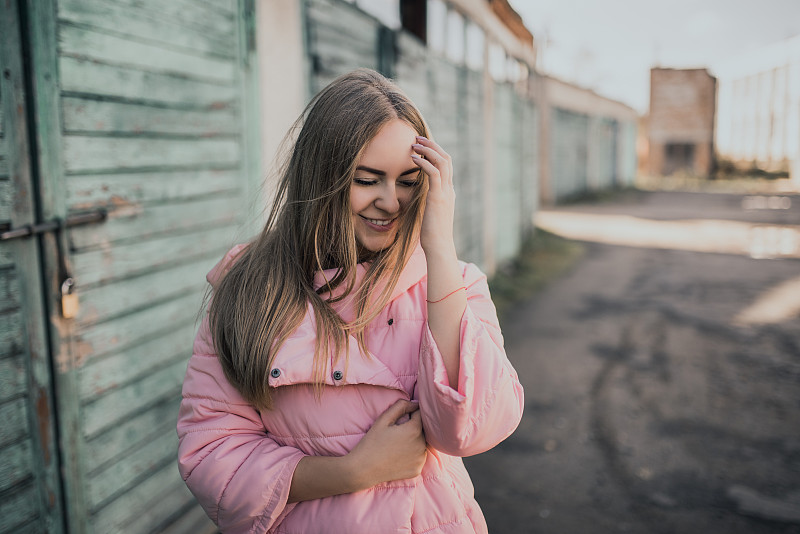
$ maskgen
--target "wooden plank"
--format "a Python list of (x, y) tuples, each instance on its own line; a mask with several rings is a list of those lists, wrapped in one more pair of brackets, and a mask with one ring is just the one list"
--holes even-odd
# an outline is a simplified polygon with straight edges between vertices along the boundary
[(240, 144), (238, 140), (230, 139), (207, 139), (187, 140), (140, 138), (114, 138), (79, 136), (65, 136), (63, 139), (65, 171), (76, 174), (92, 171), (107, 172), (114, 170), (129, 170), (187, 166), (198, 167), (214, 165), (221, 166), (232, 166), (240, 160)]
[(79, 394), (82, 401), (87, 402), (112, 390), (136, 381), (181, 358), (186, 360), (192, 348), (192, 344), (197, 328), (193, 317), (187, 317), (183, 323), (171, 325), (170, 330), (156, 334), (145, 342), (128, 349), (113, 353), (104, 358), (93, 361), (80, 369), (79, 376)]
[(207, 534), (214, 534), (218, 532), (216, 525), (207, 516), (199, 504), (194, 505), (176, 521), (168, 526), (161, 530), (161, 534), (182, 534), (186, 533)]
[(171, 330), (174, 326), (192, 321), (197, 315), (202, 302), (202, 290), (196, 290), (188, 294), (156, 304), (151, 307), (108, 321), (94, 325), (84, 330), (76, 330), (76, 336), (81, 362), (85, 364), (92, 359), (143, 342), (152, 337)]
[(8, 268), (0, 268), (0, 316), (5, 313), (19, 308), (21, 301), (19, 283), (14, 269)]
[[(196, 501), (184, 484), (182, 489), (179, 485), (170, 493), (162, 494), (161, 498), (152, 501), (145, 513), (140, 517), (131, 517), (124, 528), (124, 534), (148, 534), (152, 532), (162, 532), (162, 527), (176, 517), (176, 511), (192, 506)], [(194, 534), (199, 534), (199, 531), (190, 531)], [(173, 465), (169, 465), (173, 470), (177, 471)], [(175, 476), (180, 481), (180, 476)], [(212, 532), (218, 532), (215, 528)]]
[[(59, 19), (76, 24), (84, 24), (106, 31), (213, 55), (234, 58), (236, 54), (235, 40), (219, 26), (209, 22), (208, 13), (199, 14), (194, 20), (187, 18), (192, 14), (184, 12), (183, 17), (166, 17), (158, 10), (165, 2), (142, 2), (118, 1), (114, 2), (75, 0), (60, 0), (59, 5)], [(227, 31), (231, 31), (229, 24)]]
[(19, 313), (15, 312), (4, 314), (2, 322), (0, 320), (0, 358), (3, 358), (21, 353), (23, 348), (20, 344), (24, 338), (24, 333), (22, 321)]
[[(27, 384), (27, 372), (24, 363), (23, 356), (19, 356), (0, 359), (0, 402), (5, 402), (9, 400), (22, 395), (26, 392)], [(0, 316), (0, 323), (7, 321), (7, 316)]]
[(100, 206), (110, 206), (140, 203), (167, 202), (219, 194), (229, 194), (241, 187), (241, 172), (237, 169), (212, 169), (210, 170), (183, 171), (125, 174), (110, 174), (75, 175), (67, 177), (67, 187), (68, 203), (71, 210), (89, 209)]
[(314, 53), (319, 54), (329, 52), (336, 54), (350, 55), (377, 60), (377, 27), (360, 25), (355, 27), (349, 28), (336, 24), (326, 23), (319, 22), (311, 25), (309, 29), (310, 42)]
[(146, 377), (142, 380), (114, 391), (83, 407), (83, 431), (86, 438), (90, 439), (112, 425), (124, 421), (131, 415), (137, 413), (150, 405), (165, 399), (179, 396), (186, 369), (186, 358), (179, 361)]
[(111, 534), (138, 534), (142, 529), (146, 532), (159, 531), (152, 526), (195, 499), (179, 476), (176, 465), (166, 465), (135, 487), (93, 514), (90, 520), (93, 531)]
[[(139, 10), (149, 14), (153, 17), (174, 21), (180, 24), (206, 32), (225, 40), (231, 41), (235, 40), (236, 30), (236, 20), (232, 16), (207, 7), (193, 0), (173, 0), (166, 2), (155, 0), (114, 0), (113, 4), (118, 4), (134, 10)], [(98, 0), (73, 0), (81, 3), (98, 2)]]
[(62, 97), (63, 121), (66, 134), (93, 132), (100, 132), (120, 134), (169, 134), (200, 137), (230, 136), (239, 134), (238, 118), (233, 108), (194, 110), (164, 108), (145, 105), (93, 100), (84, 98)]
[(83, 287), (102, 282), (107, 282), (135, 275), (141, 275), (151, 271), (184, 262), (193, 257), (204, 257), (215, 251), (228, 248), (233, 245), (237, 230), (236, 226), (216, 228), (190, 235), (170, 236), (152, 239), (145, 242), (122, 245), (103, 250), (95, 250), (73, 255), (73, 272), (80, 273), (79, 282)]
[(337, 29), (347, 35), (352, 35), (355, 41), (377, 40), (377, 29), (381, 23), (357, 8), (340, 3), (322, 2), (313, 0), (306, 2), (306, 15), (310, 27), (319, 26), (325, 26)]
[(6, 447), (0, 448), (0, 491), (5, 490), (33, 476), (32, 469), (32, 453), (30, 440), (25, 440)]
[(11, 244), (7, 242), (5, 243), (0, 242), (0, 268), (10, 268), (15, 266), (14, 259), (11, 250)]
[(86, 471), (91, 473), (109, 463), (115, 462), (116, 455), (138, 447), (142, 441), (148, 440), (154, 432), (166, 431), (175, 432), (175, 419), (181, 400), (180, 395), (176, 395), (139, 412), (133, 414), (86, 442), (84, 450)]
[(151, 471), (168, 463), (175, 464), (177, 439), (173, 428), (157, 435), (152, 436), (137, 448), (129, 451), (129, 454), (117, 454), (115, 461), (88, 478), (88, 499), (91, 509), (98, 509), (104, 503), (126, 491), (136, 484), (138, 480)]
[(111, 319), (174, 296), (191, 292), (202, 293), (207, 285), (205, 275), (222, 255), (213, 255), (146, 274), (138, 277), (123, 279), (111, 284), (79, 289), (80, 311), (76, 319), (79, 327), (85, 329), (97, 322)]
[[(0, 221), (10, 221), (12, 217), (11, 216), (14, 192), (13, 184), (6, 180), (0, 180)], [(2, 172), (3, 168), (0, 168), (0, 172)], [(1, 160), (0, 164), (2, 164)]]
[(0, 447), (19, 440), (29, 434), (29, 427), (27, 415), (27, 399), (23, 398), (19, 398), (12, 401), (0, 404), (0, 419), (3, 423), (0, 427)]
[(69, 57), (61, 57), (59, 60), (62, 91), (127, 99), (137, 102), (148, 102), (204, 108), (211, 107), (221, 108), (231, 106), (238, 98), (238, 88), (234, 86), (224, 86), (168, 74), (136, 70)]
[(237, 194), (170, 204), (150, 205), (133, 204), (129, 205), (120, 204), (118, 211), (112, 209), (109, 217), (102, 225), (88, 225), (72, 228), (69, 233), (71, 245), (75, 251), (87, 249), (94, 246), (108, 247), (118, 241), (127, 240), (143, 240), (162, 234), (182, 232), (213, 225), (226, 225), (236, 222), (241, 216), (242, 198)]
[[(29, 484), (9, 495), (5, 495), (0, 502), (0, 533), (5, 534), (17, 534), (27, 528), (29, 523), (36, 519), (38, 515), (38, 505), (39, 501), (37, 491), (33, 484)], [(44, 526), (38, 520), (34, 526), (39, 532), (44, 532)]]
[(175, 50), (167, 49), (160, 45), (141, 42), (68, 24), (63, 22), (59, 27), (59, 50), (61, 55), (115, 65), (131, 67), (149, 71), (174, 74), (224, 84), (231, 84), (235, 81), (236, 65), (234, 61)]
[(231, 16), (235, 16), (237, 12), (237, 0), (193, 0), (197, 3), (224, 14)]

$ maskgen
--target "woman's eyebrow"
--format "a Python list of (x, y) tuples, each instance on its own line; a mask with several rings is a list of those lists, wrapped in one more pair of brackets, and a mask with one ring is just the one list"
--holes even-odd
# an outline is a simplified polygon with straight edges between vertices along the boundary
[[(373, 174), (380, 176), (386, 176), (386, 171), (379, 170), (364, 166), (358, 166), (355, 170), (361, 170)], [(421, 169), (418, 167), (414, 167), (403, 172), (398, 176), (404, 176), (418, 172)]]

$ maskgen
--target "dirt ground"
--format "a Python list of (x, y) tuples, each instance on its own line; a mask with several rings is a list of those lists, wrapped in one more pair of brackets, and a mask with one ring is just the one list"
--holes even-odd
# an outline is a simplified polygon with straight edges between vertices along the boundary
[[(800, 254), (758, 260), (746, 255), (586, 242), (584, 256), (533, 297), (511, 309), (502, 320), (507, 351), (525, 387), (526, 407), (521, 426), (510, 438), (490, 452), (466, 460), (492, 533), (723, 533), (728, 534), (800, 533), (800, 292)], [(558, 212), (632, 216), (663, 221), (695, 219), (737, 221), (755, 226), (800, 225), (800, 195), (788, 196), (790, 204), (752, 201), (752, 195), (663, 192), (634, 192), (610, 201), (559, 208)], [(784, 312), (758, 316), (758, 302)]]

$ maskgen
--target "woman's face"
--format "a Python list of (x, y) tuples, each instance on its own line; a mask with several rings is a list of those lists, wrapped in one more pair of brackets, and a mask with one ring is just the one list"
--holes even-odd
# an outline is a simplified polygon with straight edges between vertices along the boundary
[(407, 122), (396, 119), (383, 126), (362, 152), (350, 190), (350, 201), (353, 223), (356, 237), (361, 246), (373, 252), (386, 248), (392, 244), (396, 236), (401, 216), (405, 211), (413, 197), (420, 178), (420, 169), (411, 158), (413, 151), (411, 145), (415, 143), (417, 133)]

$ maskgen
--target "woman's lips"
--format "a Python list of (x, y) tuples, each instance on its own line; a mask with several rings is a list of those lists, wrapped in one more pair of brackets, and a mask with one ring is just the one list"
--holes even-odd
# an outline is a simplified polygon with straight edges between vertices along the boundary
[[(361, 215), (360, 216), (364, 221), (367, 227), (372, 230), (378, 232), (387, 232), (393, 229), (397, 220), (396, 217), (392, 219), (370, 219)], [(376, 224), (377, 220), (386, 224)]]

